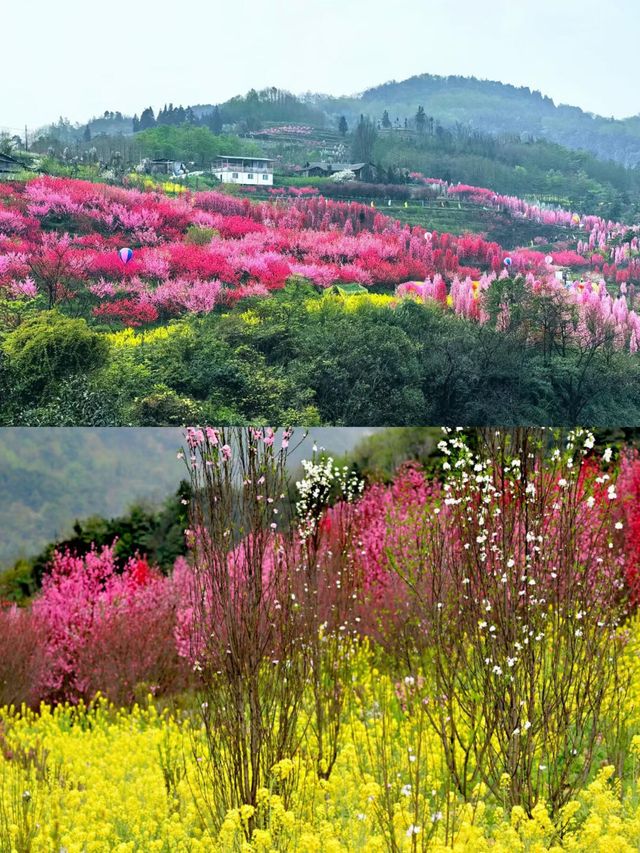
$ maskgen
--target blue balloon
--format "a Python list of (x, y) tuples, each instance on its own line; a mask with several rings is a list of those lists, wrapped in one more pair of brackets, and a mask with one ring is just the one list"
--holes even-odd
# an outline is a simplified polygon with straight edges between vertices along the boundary
[(118, 253), (120, 258), (125, 265), (130, 261), (133, 256), (133, 252), (130, 248), (127, 247), (120, 249)]
[(508, 267), (510, 267), (511, 266), (513, 262), (511, 258), (509, 257), (508, 257), (504, 259), (504, 265)]

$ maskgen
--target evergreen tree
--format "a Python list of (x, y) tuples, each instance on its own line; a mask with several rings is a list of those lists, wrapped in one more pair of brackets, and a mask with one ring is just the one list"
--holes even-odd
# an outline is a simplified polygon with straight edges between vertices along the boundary
[(348, 131), (348, 124), (345, 116), (340, 116), (338, 124), (338, 129), (342, 137), (345, 137)]
[(90, 142), (92, 137), (91, 136), (91, 132), (89, 124), (87, 124), (84, 129), (83, 136), (83, 140), (86, 142)]
[(221, 114), (218, 106), (215, 106), (213, 110), (208, 117), (207, 124), (209, 128), (214, 134), (218, 135), (222, 132), (223, 126), (223, 122)]
[(355, 131), (352, 146), (352, 154), (353, 162), (359, 162), (368, 163), (372, 161), (375, 142), (377, 137), (377, 132), (373, 123), (369, 117), (361, 114), (360, 119)]
[(384, 110), (382, 117), (382, 121), (381, 123), (383, 128), (388, 129), (390, 129), (392, 126), (389, 116), (388, 110)]
[(139, 130), (145, 130), (154, 127), (156, 124), (156, 119), (154, 113), (153, 107), (148, 107), (144, 109), (140, 117), (139, 124)]
[(423, 106), (419, 106), (415, 118), (416, 128), (419, 133), (422, 134), (424, 133), (426, 124), (426, 115)]

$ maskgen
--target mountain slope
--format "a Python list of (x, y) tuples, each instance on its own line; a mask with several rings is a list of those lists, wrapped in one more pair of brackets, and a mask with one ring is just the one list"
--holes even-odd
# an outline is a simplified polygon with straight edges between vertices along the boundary
[(397, 117), (403, 125), (405, 117), (412, 121), (419, 105), (444, 126), (454, 125), (458, 122), (482, 131), (497, 134), (526, 134), (556, 142), (573, 149), (585, 149), (604, 159), (613, 159), (626, 165), (636, 166), (640, 161), (640, 116), (617, 120), (591, 114), (572, 106), (556, 105), (552, 99), (530, 89), (497, 82), (456, 76), (444, 77), (424, 74), (401, 81), (392, 81), (367, 90), (357, 97), (335, 98), (320, 95), (312, 98), (318, 106), (334, 116), (343, 113), (352, 119), (363, 112), (380, 118), (386, 108), (393, 123)]
[[(61, 428), (15, 429), (7, 428), (0, 431), (0, 571), (19, 556), (34, 554), (50, 541), (70, 533), (74, 520), (94, 515), (109, 517), (121, 514), (137, 499), (161, 500), (174, 491), (187, 473), (184, 463), (177, 460), (176, 451), (182, 444), (182, 430), (170, 428)], [(298, 443), (303, 431), (296, 431), (292, 446), (291, 462), (294, 467), (310, 453), (313, 440), (339, 456), (350, 450), (364, 436), (372, 434), (375, 430), (358, 428), (328, 429), (316, 428), (303, 444)]]
[[(275, 87), (249, 91), (245, 96), (236, 96), (223, 103), (190, 105), (189, 109), (196, 119), (206, 124), (217, 105), (222, 121), (251, 131), (263, 124), (279, 123), (304, 124), (318, 128), (329, 127), (335, 130), (338, 117), (344, 115), (352, 127), (362, 112), (379, 121), (386, 110), (393, 125), (404, 128), (406, 118), (409, 127), (414, 126), (414, 117), (419, 106), (440, 125), (450, 128), (460, 124), (482, 132), (497, 135), (521, 135), (555, 142), (574, 150), (586, 150), (603, 160), (613, 160), (624, 165), (634, 167), (640, 164), (640, 115), (620, 120), (592, 114), (574, 106), (556, 105), (551, 98), (529, 88), (470, 77), (423, 74), (400, 81), (391, 81), (368, 89), (358, 95), (337, 97), (325, 94), (307, 93), (299, 97)], [(117, 133), (127, 135), (132, 133), (131, 117), (108, 111), (103, 115), (90, 120), (88, 124), (92, 136)], [(51, 133), (63, 142), (82, 138), (83, 128), (63, 122), (51, 126)]]

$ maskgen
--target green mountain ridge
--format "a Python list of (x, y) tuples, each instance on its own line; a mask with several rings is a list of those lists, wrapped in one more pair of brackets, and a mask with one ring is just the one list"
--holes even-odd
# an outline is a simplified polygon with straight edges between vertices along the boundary
[[(363, 113), (379, 122), (387, 111), (393, 127), (415, 129), (415, 115), (420, 105), (437, 126), (447, 129), (463, 128), (500, 137), (509, 136), (553, 142), (572, 150), (585, 150), (602, 160), (611, 160), (628, 167), (637, 167), (640, 163), (640, 114), (621, 119), (604, 117), (572, 105), (556, 104), (552, 98), (527, 87), (463, 76), (439, 76), (426, 73), (400, 81), (393, 80), (367, 89), (360, 94), (338, 96), (310, 92), (297, 96), (276, 87), (265, 87), (259, 91), (252, 89), (244, 96), (238, 95), (221, 103), (195, 104), (179, 110), (196, 122), (207, 123), (216, 108), (221, 122), (251, 131), (262, 125), (279, 124), (305, 124), (336, 132), (338, 118), (344, 114), (351, 128)], [(133, 135), (133, 117), (107, 110), (104, 115), (92, 118), (86, 125), (73, 126), (65, 120), (51, 126), (62, 141), (80, 140), (88, 127), (90, 137), (105, 134)], [(159, 113), (160, 123), (172, 123), (168, 115), (163, 119)]]
[(622, 119), (606, 118), (570, 105), (556, 105), (553, 99), (529, 88), (471, 77), (452, 76), (446, 77), (423, 74), (401, 81), (391, 81), (366, 90), (358, 96), (335, 98), (320, 96), (313, 98), (316, 105), (333, 115), (345, 113), (352, 118), (362, 112), (378, 116), (386, 109), (392, 119), (412, 119), (420, 105), (445, 127), (463, 124), (480, 131), (496, 134), (523, 134), (556, 142), (568, 148), (588, 150), (602, 159), (613, 159), (627, 166), (636, 166), (640, 161), (640, 115)]

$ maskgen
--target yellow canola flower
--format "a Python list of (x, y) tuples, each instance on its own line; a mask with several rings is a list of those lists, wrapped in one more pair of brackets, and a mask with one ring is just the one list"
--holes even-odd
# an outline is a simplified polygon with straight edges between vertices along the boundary
[(385, 308), (391, 307), (397, 304), (397, 300), (393, 295), (372, 293), (349, 295), (337, 295), (326, 291), (321, 299), (308, 300), (306, 304), (308, 312), (319, 311), (326, 305), (332, 305), (349, 313), (355, 312), (366, 307)]
[[(441, 742), (416, 711), (420, 705), (402, 707), (415, 683), (400, 688), (375, 661), (366, 643), (352, 654), (351, 671), (357, 689), (344, 711), (336, 762), (328, 779), (318, 779), (314, 734), (306, 719), (301, 722), (302, 750), (275, 763), (254, 804), (240, 803), (218, 816), (215, 830), (202, 780), (207, 778), (195, 756), (206, 756), (205, 741), (193, 710), (175, 716), (151, 703), (118, 710), (100, 698), (91, 705), (42, 707), (39, 711), (0, 709), (0, 850), (21, 851), (20, 834), (26, 826), (34, 831), (29, 853), (82, 853), (106, 850), (201, 853), (297, 851), (304, 853), (387, 853), (392, 832), (395, 850), (469, 853), (544, 853), (629, 853), (640, 848), (640, 806), (636, 789), (638, 774), (635, 769), (621, 786), (612, 767), (601, 767), (555, 816), (541, 800), (529, 814), (519, 806), (509, 810), (490, 796), (485, 785), (477, 784), (466, 804), (446, 786)], [(640, 680), (636, 669), (629, 708), (629, 766), (640, 757)], [(499, 788), (507, 795), (512, 781), (506, 773)], [(21, 762), (12, 756), (28, 753), (37, 759)], [(35, 769), (40, 760), (47, 772)]]
[(185, 328), (179, 324), (171, 324), (164, 326), (160, 326), (151, 330), (137, 331), (135, 329), (129, 328), (106, 334), (106, 338), (111, 346), (120, 349), (132, 348), (139, 347), (143, 345), (150, 345), (154, 343), (167, 341), (173, 337), (185, 334)]

